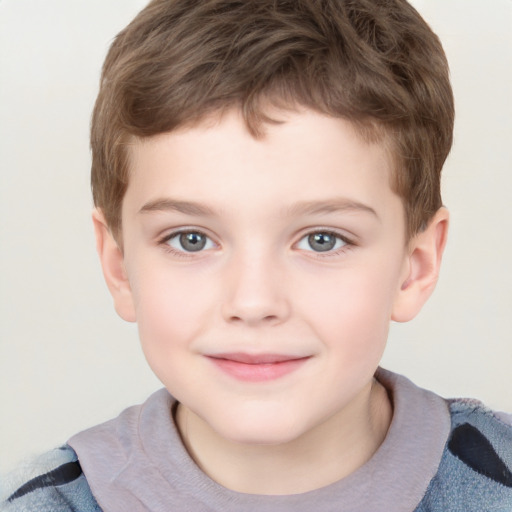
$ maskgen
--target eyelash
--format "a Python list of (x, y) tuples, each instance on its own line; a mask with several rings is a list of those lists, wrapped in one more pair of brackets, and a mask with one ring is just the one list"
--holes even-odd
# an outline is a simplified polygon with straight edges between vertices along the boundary
[(162, 246), (164, 250), (170, 253), (174, 256), (182, 258), (193, 258), (196, 254), (200, 254), (204, 252), (202, 249), (198, 251), (194, 251), (178, 250), (169, 245), (169, 242), (173, 239), (183, 234), (196, 234), (202, 236), (211, 241), (212, 241), (211, 237), (202, 231), (198, 229), (181, 229), (170, 233), (158, 240), (158, 245)]
[[(309, 231), (302, 235), (298, 241), (293, 245), (295, 246), (308, 237), (318, 234), (332, 236), (343, 242), (343, 245), (335, 250), (328, 250), (324, 252), (312, 250), (303, 250), (314, 254), (314, 257), (325, 258), (338, 256), (355, 247), (356, 243), (348, 237), (330, 229), (320, 229)], [(182, 258), (192, 258), (204, 252), (204, 249), (196, 251), (177, 250), (169, 245), (169, 241), (183, 234), (196, 234), (204, 237), (212, 242), (216, 245), (208, 235), (199, 229), (183, 229), (167, 234), (158, 240), (158, 245), (162, 246), (164, 250), (170, 253), (174, 256)]]
[(324, 252), (320, 251), (316, 251), (312, 249), (303, 251), (313, 254), (315, 258), (327, 258), (339, 256), (349, 250), (353, 249), (356, 245), (356, 243), (345, 235), (328, 228), (322, 229), (323, 228), (318, 228), (303, 234), (295, 246), (303, 240), (313, 235), (318, 234), (332, 236), (344, 243), (342, 246), (333, 250), (328, 250)]

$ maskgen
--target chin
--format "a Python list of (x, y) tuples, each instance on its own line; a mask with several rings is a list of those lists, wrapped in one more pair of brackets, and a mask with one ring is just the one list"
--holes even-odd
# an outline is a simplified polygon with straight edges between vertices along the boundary
[(305, 433), (306, 429), (301, 429), (300, 426), (290, 420), (276, 421), (276, 418), (268, 418), (266, 422), (265, 419), (260, 417), (255, 422), (254, 418), (245, 418), (241, 422), (239, 417), (221, 425), (212, 425), (219, 435), (228, 441), (240, 444), (256, 446), (274, 446), (287, 444), (295, 440)]

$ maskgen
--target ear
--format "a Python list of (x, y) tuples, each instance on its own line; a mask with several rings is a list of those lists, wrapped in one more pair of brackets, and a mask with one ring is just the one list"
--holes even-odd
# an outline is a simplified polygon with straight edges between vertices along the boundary
[(448, 230), (449, 214), (446, 208), (442, 207), (438, 210), (426, 229), (417, 234), (410, 242), (407, 259), (404, 268), (404, 274), (401, 279), (401, 285), (394, 302), (391, 319), (398, 322), (407, 322), (417, 315), (433, 291), (437, 282), (443, 253), (446, 243)]
[(125, 269), (123, 253), (113, 236), (100, 209), (94, 209), (92, 215), (96, 241), (96, 246), (102, 267), (103, 273), (106, 283), (113, 298), (116, 311), (120, 317), (129, 322), (135, 322), (136, 318), (133, 298), (131, 289)]

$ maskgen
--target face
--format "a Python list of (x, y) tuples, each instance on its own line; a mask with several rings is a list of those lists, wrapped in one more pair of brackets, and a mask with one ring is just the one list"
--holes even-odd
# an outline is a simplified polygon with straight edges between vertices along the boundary
[(132, 172), (122, 211), (124, 264), (134, 311), (125, 317), (137, 320), (143, 349), (150, 366), (170, 392), (187, 409), (225, 439), (249, 443), (280, 443), (292, 440), (354, 406), (368, 387), (383, 352), (394, 304), (408, 271), (403, 204), (390, 188), (390, 160), (382, 144), (369, 145), (360, 139), (348, 122), (308, 111), (282, 114), (282, 124), (268, 125), (263, 139), (252, 138), (236, 111), (196, 127), (161, 135), (136, 144), (131, 152)]

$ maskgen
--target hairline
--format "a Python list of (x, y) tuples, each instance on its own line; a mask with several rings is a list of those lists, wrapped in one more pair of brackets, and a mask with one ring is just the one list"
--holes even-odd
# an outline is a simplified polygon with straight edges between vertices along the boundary
[(229, 112), (236, 110), (243, 116), (245, 126), (249, 134), (258, 140), (266, 138), (266, 125), (277, 125), (287, 122), (267, 115), (268, 110), (272, 110), (286, 114), (310, 110), (325, 116), (349, 122), (357, 137), (367, 145), (380, 144), (388, 158), (389, 178), (389, 184), (392, 191), (398, 195), (404, 208), (405, 232), (405, 240), (407, 244), (412, 237), (420, 231), (412, 232), (408, 218), (407, 198), (399, 193), (399, 175), (403, 163), (399, 157), (395, 139), (392, 134), (393, 130), (380, 120), (376, 118), (368, 116), (364, 119), (351, 119), (347, 116), (340, 115), (336, 116), (321, 109), (302, 104), (297, 101), (284, 103), (285, 100), (267, 98), (265, 107), (261, 109), (263, 116), (255, 123), (248, 120), (238, 102), (227, 103), (215, 109), (207, 110), (203, 115), (190, 118), (168, 130), (145, 136), (141, 136), (126, 132), (120, 137), (119, 144), (124, 146), (126, 167), (124, 172), (125, 184), (125, 189), (121, 199), (114, 225), (108, 227), (121, 249), (122, 247), (122, 207), (133, 169), (132, 165), (133, 159), (133, 147), (163, 135), (192, 129), (203, 126), (214, 126)]

